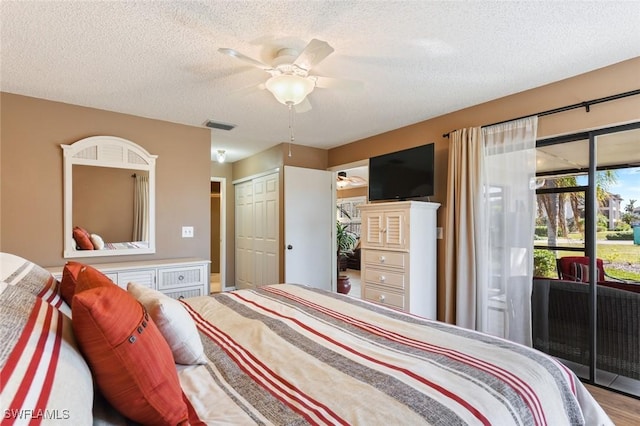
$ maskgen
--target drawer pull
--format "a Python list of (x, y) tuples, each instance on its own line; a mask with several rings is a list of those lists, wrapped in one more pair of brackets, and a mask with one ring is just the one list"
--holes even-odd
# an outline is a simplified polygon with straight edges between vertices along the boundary
[(379, 281), (384, 283), (386, 279), (387, 278), (383, 275), (380, 275), (379, 277)]
[(379, 256), (379, 259), (380, 263), (385, 263), (386, 259), (385, 256)]
[(381, 294), (379, 297), (379, 301), (382, 302), (386, 301), (385, 300), (385, 295)]
[(180, 281), (184, 280), (184, 275), (179, 275), (178, 278), (179, 282)]

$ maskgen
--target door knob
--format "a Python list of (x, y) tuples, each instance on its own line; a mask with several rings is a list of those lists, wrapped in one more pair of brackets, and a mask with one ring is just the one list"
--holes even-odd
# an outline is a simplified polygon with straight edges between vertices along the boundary
[(287, 249), (290, 250), (294, 249), (293, 248), (293, 246), (289, 244), (288, 246), (287, 244)]

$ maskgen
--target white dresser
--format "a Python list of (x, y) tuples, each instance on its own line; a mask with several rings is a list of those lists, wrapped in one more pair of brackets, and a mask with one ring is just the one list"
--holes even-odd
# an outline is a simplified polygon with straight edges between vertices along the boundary
[(362, 213), (361, 244), (361, 274), (362, 296), (366, 300), (391, 306), (426, 318), (435, 319), (437, 314), (436, 235), (437, 210), (441, 204), (415, 201), (376, 203), (359, 206)]
[[(195, 258), (180, 258), (176, 259), (168, 259), (147, 261), (94, 264), (89, 264), (103, 273), (119, 286), (126, 290), (128, 282), (134, 282), (149, 287), (177, 299), (205, 295), (209, 294), (209, 261)], [(61, 279), (63, 267), (47, 268), (57, 279)]]

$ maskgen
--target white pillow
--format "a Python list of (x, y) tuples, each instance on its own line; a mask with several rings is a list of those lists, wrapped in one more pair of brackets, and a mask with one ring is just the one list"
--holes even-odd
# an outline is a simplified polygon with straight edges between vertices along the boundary
[(131, 281), (127, 287), (128, 292), (145, 307), (170, 347), (176, 363), (188, 365), (195, 364), (206, 364), (208, 360), (204, 353), (203, 346), (195, 324), (182, 304), (176, 300), (157, 291)]
[(90, 240), (95, 250), (101, 250), (104, 248), (105, 244), (102, 238), (102, 237), (97, 234), (90, 234)]

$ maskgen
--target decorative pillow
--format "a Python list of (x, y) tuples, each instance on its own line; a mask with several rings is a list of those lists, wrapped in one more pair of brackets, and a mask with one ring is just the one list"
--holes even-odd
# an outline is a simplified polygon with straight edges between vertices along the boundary
[(73, 261), (68, 261), (63, 268), (63, 273), (60, 288), (60, 293), (67, 304), (72, 305), (72, 299), (75, 294), (85, 290), (97, 287), (114, 285), (113, 281), (96, 269), (88, 265)]
[(81, 227), (77, 226), (73, 228), (73, 237), (76, 242), (77, 247), (82, 250), (93, 250), (94, 248), (92, 242), (91, 242), (89, 233)]
[(100, 235), (96, 234), (90, 234), (90, 240), (92, 244), (94, 250), (100, 250), (104, 249), (105, 244), (104, 241)]
[(126, 417), (142, 424), (167, 425), (176, 425), (186, 421), (188, 417), (187, 407), (184, 401), (171, 351), (155, 324), (141, 304), (125, 291), (113, 285), (89, 289), (75, 294), (72, 304), (73, 328), (79, 345), (94, 375), (95, 381), (107, 400)]
[(188, 365), (193, 364), (206, 364), (207, 360), (198, 331), (192, 319), (182, 304), (178, 301), (157, 291), (131, 281), (127, 288), (128, 292), (140, 302), (146, 309), (169, 345), (174, 357), (175, 363)]

